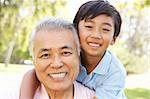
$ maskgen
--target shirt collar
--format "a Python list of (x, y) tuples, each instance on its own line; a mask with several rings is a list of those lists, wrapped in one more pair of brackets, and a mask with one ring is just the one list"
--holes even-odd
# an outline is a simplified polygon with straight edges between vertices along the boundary
[(43, 84), (41, 84), (41, 95), (42, 97), (38, 99), (44, 99), (42, 98), (46, 99), (50, 99), (48, 94)]
[(97, 66), (93, 71), (93, 73), (102, 74), (100, 75), (105, 75), (108, 71), (110, 66), (111, 60), (111, 55), (110, 51), (106, 50), (105, 54), (102, 59)]

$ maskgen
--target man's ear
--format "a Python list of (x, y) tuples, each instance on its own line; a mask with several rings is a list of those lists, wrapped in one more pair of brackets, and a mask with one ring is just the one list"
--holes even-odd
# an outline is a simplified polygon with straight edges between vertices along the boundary
[(35, 60), (33, 58), (32, 60), (33, 66), (35, 64)]
[(116, 40), (117, 37), (115, 36), (113, 36), (113, 38), (110, 43), (110, 45), (111, 45), (115, 44)]

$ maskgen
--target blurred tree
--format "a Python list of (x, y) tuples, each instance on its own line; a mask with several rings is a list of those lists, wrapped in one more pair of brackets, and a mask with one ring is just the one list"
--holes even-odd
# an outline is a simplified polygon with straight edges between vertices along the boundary
[(59, 11), (63, 13), (67, 13), (65, 11), (66, 0), (30, 0), (30, 2), (27, 0), (3, 0), (1, 1), (0, 2), (0, 37), (1, 35), (0, 44), (0, 62), (4, 62), (5, 60), (6, 65), (6, 67), (10, 60), (11, 63), (21, 63), (23, 60), (28, 59), (30, 58), (28, 50), (28, 38), (31, 31), (33, 27), (37, 21), (38, 20), (45, 16), (58, 16), (60, 15)]
[[(1, 36), (0, 43), (0, 62), (4, 62), (5, 61), (7, 65), (9, 62), (14, 63), (21, 63), (26, 59), (30, 59), (31, 57), (29, 56), (28, 47), (28, 38), (30, 33), (35, 25), (37, 21), (38, 20), (45, 16), (60, 16), (64, 18), (67, 14), (66, 10), (67, 12), (66, 6), (67, 0), (0, 0), (0, 38)], [(122, 16), (123, 20), (122, 32), (120, 36), (120, 42), (115, 45), (114, 50), (118, 55), (129, 72), (138, 72), (137, 68), (141, 68), (138, 70), (142, 70), (147, 63), (148, 58), (146, 57), (148, 56), (147, 52), (150, 51), (148, 48), (150, 40), (150, 34), (148, 30), (149, 26), (148, 23), (150, 23), (149, 21), (150, 13), (150, 0), (132, 0), (131, 2), (119, 3), (116, 6), (119, 10)]]
[[(149, 26), (148, 24), (150, 23), (149, 19), (150, 15), (150, 1), (148, 0), (132, 0), (134, 1), (126, 2), (122, 3), (118, 2), (117, 6), (122, 16), (123, 23), (122, 28), (122, 32), (120, 36), (121, 40), (122, 43), (117, 46), (120, 47), (125, 48), (120, 50), (115, 49), (114, 51), (117, 50), (120, 55), (118, 55), (121, 59), (124, 64), (125, 65), (128, 72), (137, 72), (145, 70), (147, 70), (148, 66), (149, 56), (148, 55), (148, 47), (150, 40)], [(124, 56), (123, 54), (124, 52)]]
[[(1, 2), (1, 9), (2, 7), (1, 12), (2, 12), (1, 15), (3, 17), (0, 17), (4, 19), (2, 20), (1, 18), (1, 27), (0, 31), (2, 34), (2, 38), (3, 37), (5, 38), (3, 39), (4, 38), (1, 39), (1, 43), (2, 49), (4, 48), (4, 50), (1, 51), (3, 52), (3, 51), (7, 52), (5, 60), (6, 66), (8, 65), (13, 49), (16, 41), (17, 36), (16, 32), (18, 31), (16, 31), (19, 25), (15, 23), (18, 23), (19, 20), (18, 19), (19, 14), (18, 13), (19, 9), (19, 5), (21, 5), (21, 2), (17, 1), (15, 1), (19, 4), (15, 4), (13, 1), (9, 0), (3, 0), (5, 1)], [(2, 46), (2, 42), (5, 45), (5, 46)], [(1, 53), (3, 57), (4, 53), (2, 53)], [(6, 46), (7, 44), (9, 46)]]

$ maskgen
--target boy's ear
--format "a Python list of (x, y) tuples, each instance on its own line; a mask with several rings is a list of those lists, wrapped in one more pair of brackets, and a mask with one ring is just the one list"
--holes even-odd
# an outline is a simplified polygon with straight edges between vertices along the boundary
[(115, 44), (116, 40), (117, 37), (113, 36), (113, 38), (110, 43), (110, 45), (111, 45)]

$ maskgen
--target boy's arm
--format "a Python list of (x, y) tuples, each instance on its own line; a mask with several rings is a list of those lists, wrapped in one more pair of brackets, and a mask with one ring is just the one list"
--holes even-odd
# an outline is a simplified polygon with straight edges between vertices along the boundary
[(26, 73), (25, 74), (22, 81), (20, 89), (20, 94), (19, 99), (33, 99), (35, 93), (38, 86), (39, 86), (39, 82), (36, 76), (34, 68), (33, 70), (31, 70)]

